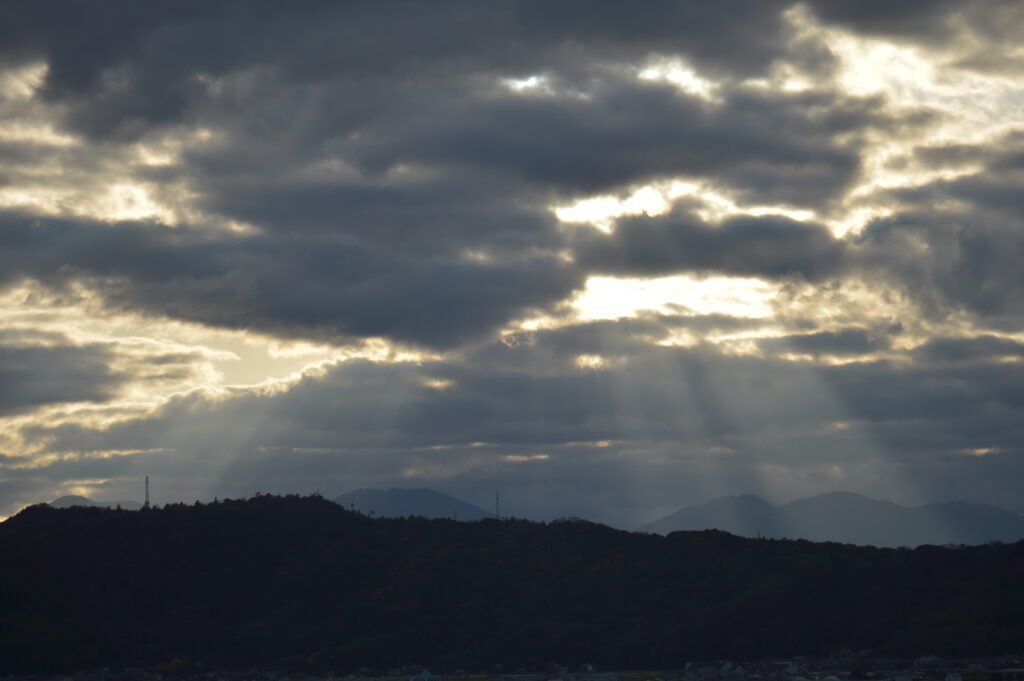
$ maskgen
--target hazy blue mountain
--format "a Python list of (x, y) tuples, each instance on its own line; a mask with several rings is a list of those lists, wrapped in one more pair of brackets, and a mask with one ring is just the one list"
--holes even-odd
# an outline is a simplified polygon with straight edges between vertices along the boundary
[(638, 529), (644, 531), (665, 534), (678, 530), (691, 530), (720, 529), (740, 536), (757, 537), (759, 532), (762, 536), (774, 536), (780, 527), (777, 508), (760, 497), (750, 494), (720, 498), (702, 505), (689, 506)]
[(726, 497), (703, 504), (684, 508), (638, 529), (663, 534), (678, 530), (718, 529), (746, 537), (791, 538), (880, 546), (914, 546), (926, 544), (981, 544), (993, 541), (1011, 542), (1024, 538), (1024, 516), (993, 506), (961, 502), (937, 503), (911, 508), (849, 492), (835, 492), (776, 506), (754, 495)]
[[(948, 542), (970, 544), (992, 541), (1012, 542), (1024, 537), (1024, 516), (993, 506), (963, 502), (950, 502), (929, 504), (913, 509), (921, 523), (934, 531), (936, 527), (948, 538)], [(942, 543), (936, 540), (928, 543)]]
[(446, 494), (425, 488), (411, 489), (392, 488), (388, 490), (361, 489), (338, 496), (334, 501), (346, 508), (350, 508), (366, 514), (372, 513), (378, 517), (390, 517), (421, 516), (427, 518), (450, 518), (462, 521), (474, 521), (494, 516), (478, 507)]
[(127, 500), (104, 502), (93, 500), (83, 496), (70, 495), (60, 497), (49, 503), (50, 507), (61, 508), (65, 508), (77, 506), (91, 506), (109, 508), (116, 508), (119, 506), (124, 510), (139, 510), (143, 505), (134, 501)]
[(922, 534), (919, 524), (913, 516), (913, 509), (885, 501), (879, 501), (852, 492), (835, 492), (798, 500), (778, 507), (780, 519), (780, 532), (771, 536), (809, 539), (813, 541), (835, 541), (864, 545), (886, 546), (917, 545), (934, 542)]

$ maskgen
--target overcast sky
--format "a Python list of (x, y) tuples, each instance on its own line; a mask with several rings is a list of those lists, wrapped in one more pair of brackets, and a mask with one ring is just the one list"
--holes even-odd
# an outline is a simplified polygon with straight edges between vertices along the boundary
[(1024, 4), (994, 1), (505, 1), (49, 1), (0, 4), (0, 518), (63, 494), (139, 501), (148, 474), (156, 503), (289, 492), (335, 495), (362, 487), (431, 487), (489, 507), (497, 490), (508, 514), (539, 519), (578, 515), (628, 528), (723, 494), (755, 493), (777, 503), (840, 489), (907, 504), (957, 499), (1024, 509), (1024, 23)]

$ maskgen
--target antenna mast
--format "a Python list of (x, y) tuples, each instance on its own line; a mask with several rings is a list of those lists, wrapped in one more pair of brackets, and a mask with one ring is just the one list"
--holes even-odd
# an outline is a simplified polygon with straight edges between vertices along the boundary
[(500, 499), (499, 492), (495, 492), (495, 517), (497, 520), (501, 520), (500, 509)]
[(147, 475), (145, 478), (145, 501), (143, 507), (148, 509), (150, 507), (149, 484), (149, 478)]

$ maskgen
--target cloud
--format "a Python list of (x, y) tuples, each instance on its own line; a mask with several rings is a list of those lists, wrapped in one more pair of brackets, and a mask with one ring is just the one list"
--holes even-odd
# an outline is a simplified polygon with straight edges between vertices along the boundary
[[(58, 287), (81, 283), (115, 308), (219, 327), (334, 343), (375, 336), (442, 349), (476, 341), (518, 319), (551, 309), (583, 287), (588, 274), (695, 270), (782, 276), (794, 269), (814, 280), (835, 267), (840, 250), (823, 229), (774, 218), (734, 218), (721, 230), (667, 226), (660, 232), (674, 253), (643, 253), (652, 230), (626, 219), (612, 241), (568, 239), (549, 209), (556, 197), (625, 189), (638, 183), (674, 177), (706, 178), (743, 201), (818, 207), (838, 200), (859, 174), (868, 134), (892, 134), (920, 116), (890, 110), (883, 99), (848, 97), (834, 89), (786, 93), (739, 83), (786, 53), (792, 28), (776, 4), (759, 3), (757, 32), (721, 8), (655, 3), (642, 20), (607, 3), (573, 14), (510, 1), (470, 12), (463, 4), (397, 12), (368, 5), (312, 5), (300, 11), (257, 4), (245, 11), (188, 4), (177, 13), (160, 6), (111, 12), (106, 32), (82, 37), (75, 8), (65, 15), (12, 9), (12, 50), (26, 62), (46, 60), (36, 104), (52, 124), (78, 133), (70, 148), (20, 149), (18, 176), (62, 218), (47, 220), (9, 210), (1, 219), (8, 224), (0, 282), (26, 277)], [(661, 52), (682, 55), (721, 81), (719, 102), (709, 103), (669, 85), (638, 80), (634, 69)], [(111, 205), (94, 205), (91, 217), (80, 212), (87, 196), (110, 193), (119, 183), (153, 203), (150, 222), (110, 218)], [(501, 78), (535, 73), (551, 78), (553, 95), (518, 95), (501, 85)], [(156, 165), (139, 160), (149, 146), (168, 157)], [(352, 26), (378, 26), (373, 42)], [(249, 228), (242, 234), (221, 229), (224, 222)], [(54, 167), (45, 180), (32, 167)]]
[(834, 93), (782, 93), (751, 88), (730, 88), (717, 106), (682, 94), (674, 87), (611, 76), (573, 95), (511, 98), (507, 97), (420, 103), (414, 114), (370, 126), (366, 142), (351, 143), (352, 152), (363, 166), (378, 172), (405, 162), (463, 166), (481, 171), (505, 174), (571, 195), (603, 192), (661, 178), (712, 178), (750, 203), (772, 202), (800, 206), (817, 206), (838, 196), (852, 181), (859, 170), (858, 143), (849, 136), (873, 128), (885, 129), (902, 124), (901, 117), (886, 110), (884, 100), (844, 98)]
[(989, 335), (984, 335), (972, 338), (933, 338), (914, 349), (914, 354), (929, 362), (962, 362), (1020, 357), (1024, 356), (1024, 344), (1010, 339)]
[[(658, 334), (650, 320), (617, 327), (607, 321), (536, 334), (532, 343), (504, 344), (460, 362), (400, 363), (342, 362), (310, 374), (281, 392), (238, 389), (222, 394), (194, 393), (173, 398), (151, 414), (104, 427), (34, 425), (24, 435), (51, 443), (51, 450), (86, 453), (86, 457), (54, 466), (87, 477), (137, 474), (140, 466), (156, 467), (170, 484), (187, 487), (185, 470), (207, 490), (221, 490), (228, 484), (266, 491), (289, 483), (300, 489), (357, 480), (379, 484), (413, 483), (468, 487), (472, 481), (532, 486), (539, 475), (555, 486), (576, 486), (576, 493), (566, 496), (559, 513), (572, 513), (571, 503), (608, 494), (631, 495), (615, 488), (634, 478), (730, 475), (793, 496), (842, 472), (847, 488), (870, 489), (886, 476), (894, 477), (887, 489), (905, 491), (906, 478), (938, 479), (952, 466), (971, 472), (962, 482), (964, 493), (979, 501), (986, 483), (995, 500), (1013, 505), (1012, 478), (998, 484), (988, 475), (1019, 450), (1020, 417), (1024, 404), (1019, 363), (1006, 364), (984, 353), (953, 368), (927, 354), (913, 353), (914, 362), (868, 361), (827, 367), (755, 356), (734, 357), (704, 343), (692, 348), (635, 346), (635, 337)], [(846, 351), (849, 339), (842, 334), (811, 334), (802, 339), (831, 354)], [(599, 350), (621, 359), (598, 369), (581, 369), (571, 357)], [(91, 461), (90, 455), (112, 450), (175, 452)], [(532, 460), (527, 470), (508, 471), (507, 455), (542, 454), (549, 458)], [(994, 459), (960, 462), (967, 450), (992, 450)], [(658, 485), (659, 503), (671, 504), (670, 490)], [(718, 490), (730, 486), (729, 477), (713, 481)], [(536, 507), (555, 510), (550, 500)]]
[(203, 357), (199, 352), (169, 351), (155, 343), (128, 345), (105, 341), (77, 342), (58, 332), (13, 327), (0, 330), (0, 417), (27, 414), (41, 407), (79, 403), (106, 404), (119, 397), (130, 387), (140, 384), (183, 384), (193, 378)]
[[(1019, 505), (1021, 258), (1022, 135), (1009, 124), (1020, 100), (1019, 9), (993, 2), (649, 2), (641, 9), (614, 2), (327, 2), (21, 3), (0, 10), (0, 398), (2, 433), (0, 509), (72, 487), (129, 499), (139, 474), (163, 480), (168, 498), (412, 482), (473, 496), (500, 487), (536, 515), (640, 516), (718, 493), (755, 492), (783, 498), (839, 488), (907, 501), (954, 496)], [(212, 358), (284, 340), (316, 344), (316, 351), (266, 369), (219, 375)], [(554, 207), (586, 202), (619, 206), (590, 224), (560, 222)], [(851, 44), (896, 70), (856, 84)], [(351, 359), (371, 344), (375, 362)]]
[[(881, 198), (893, 204), (892, 215), (871, 221), (853, 242), (856, 259), (867, 276), (880, 276), (901, 287), (934, 316), (960, 311), (974, 315), (997, 327), (1013, 328), (1024, 311), (1019, 293), (1023, 281), (1018, 263), (1024, 252), (1024, 241), (1017, 226), (1023, 205), (1019, 190), (1021, 179), (1019, 134), (1012, 134), (995, 141), (1000, 145), (983, 150), (960, 146), (941, 150), (940, 157), (961, 159), (966, 155), (984, 162), (981, 168), (952, 179), (938, 179), (919, 186), (885, 192)], [(922, 150), (922, 154), (935, 155), (935, 147)]]
[(798, 354), (842, 356), (871, 354), (889, 348), (888, 339), (863, 328), (848, 328), (835, 331), (824, 331), (807, 334), (800, 334), (761, 339), (756, 342), (763, 351), (773, 353), (783, 353), (790, 352)]
[[(568, 69), (606, 60), (627, 61), (655, 52), (684, 52), (709, 69), (727, 74), (755, 74), (785, 49), (786, 27), (780, 15), (781, 3), (739, 4), (747, 20), (736, 23), (738, 8), (727, 2), (711, 8), (699, 2), (651, 2), (641, 14), (609, 2), (548, 8), (534, 2), (498, 1), (481, 8), (456, 1), (423, 6), (413, 2), (369, 3), (307, 3), (287, 7), (265, 1), (236, 7), (190, 2), (142, 7), (129, 3), (106, 5), (101, 12), (68, 1), (45, 12), (28, 6), (6, 11), (3, 41), (14, 59), (44, 59), (49, 65), (44, 92), (51, 100), (69, 103), (68, 122), (79, 131), (98, 136), (133, 137), (154, 127), (176, 123), (202, 109), (203, 76), (218, 77), (265, 65), (280, 72), (283, 80), (301, 84), (344, 79), (359, 96), (348, 108), (372, 113), (382, 82), (396, 82), (396, 73), (415, 88), (493, 73), (527, 74), (554, 65)], [(81, 26), (96, 26), (84, 33)]]
[[(75, 345), (61, 339), (29, 333), (0, 332), (0, 417), (23, 413), (44, 405), (73, 402), (101, 402), (111, 398), (128, 378), (113, 369), (114, 354), (109, 347), (97, 344)], [(45, 345), (33, 341), (45, 340)]]
[(484, 334), (514, 317), (561, 300), (580, 283), (579, 275), (557, 257), (541, 255), (526, 260), (484, 263), (455, 259), (425, 259), (342, 242), (325, 243), (291, 238), (281, 243), (263, 236), (219, 237), (143, 223), (98, 224), (93, 222), (35, 218), (29, 215), (9, 213), (2, 215), (3, 273), (9, 284), (27, 276), (57, 287), (79, 280), (101, 294), (108, 305), (224, 327), (254, 330), (283, 336), (342, 341), (350, 337), (387, 336), (398, 340), (437, 346), (451, 345)]
[(841, 2), (812, 2), (808, 4), (821, 19), (851, 27), (860, 32), (884, 35), (888, 37), (924, 40), (938, 40), (952, 37), (955, 28), (950, 24), (953, 16), (972, 4), (955, 2), (948, 0), (933, 1), (923, 0), (901, 3), (897, 8), (878, 1), (858, 2), (852, 1)]
[(691, 271), (724, 273), (737, 276), (758, 276), (778, 278), (796, 274), (812, 280), (838, 275), (843, 264), (844, 244), (833, 237), (828, 230), (818, 224), (801, 222), (777, 215), (736, 217), (724, 220), (720, 225), (709, 224), (682, 207), (664, 216), (623, 218), (617, 221), (614, 233), (607, 235), (594, 231), (576, 232), (574, 244), (577, 260), (581, 266), (591, 271), (619, 275), (639, 275), (654, 276)]

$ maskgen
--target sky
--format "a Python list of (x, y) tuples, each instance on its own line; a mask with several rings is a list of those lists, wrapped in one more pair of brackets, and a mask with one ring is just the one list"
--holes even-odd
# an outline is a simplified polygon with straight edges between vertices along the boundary
[(0, 4), (0, 518), (64, 494), (140, 501), (148, 474), (154, 503), (281, 493), (336, 495), (359, 488), (430, 487), (489, 508), (499, 491), (504, 514), (537, 519), (576, 515), (628, 528), (721, 495), (753, 493), (777, 503), (842, 489), (910, 505), (961, 499), (1024, 511), (1024, 52), (1024, 5), (997, 1), (735, 0), (625, 3), (599, 0), (359, 1), (49, 0)]

